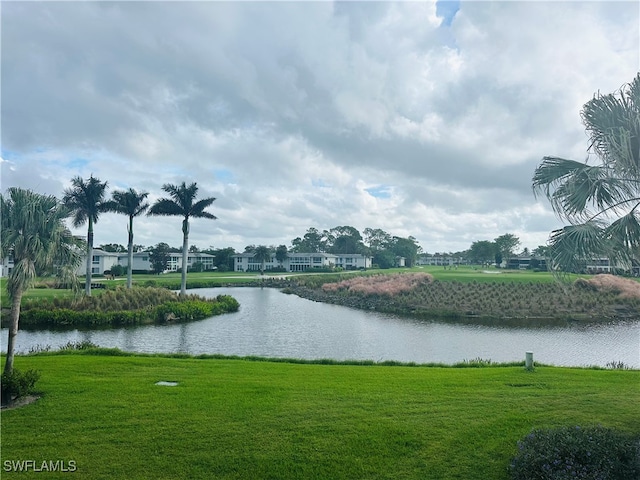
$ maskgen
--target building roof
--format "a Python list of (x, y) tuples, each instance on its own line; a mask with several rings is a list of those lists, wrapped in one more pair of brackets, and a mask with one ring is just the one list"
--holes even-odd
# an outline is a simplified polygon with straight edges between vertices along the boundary
[(122, 255), (122, 253), (110, 252), (105, 251), (99, 248), (93, 248), (92, 253), (95, 257), (95, 255), (106, 256), (112, 256), (118, 257)]

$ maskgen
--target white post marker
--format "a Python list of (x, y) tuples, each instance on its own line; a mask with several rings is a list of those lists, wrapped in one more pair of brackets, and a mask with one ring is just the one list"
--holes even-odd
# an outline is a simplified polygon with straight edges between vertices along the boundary
[(525, 353), (525, 367), (528, 371), (529, 370), (533, 369), (533, 352), (529, 351)]

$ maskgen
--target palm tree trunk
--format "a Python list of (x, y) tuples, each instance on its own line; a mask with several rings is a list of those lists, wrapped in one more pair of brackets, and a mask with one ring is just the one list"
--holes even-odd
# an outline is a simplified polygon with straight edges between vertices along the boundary
[(4, 371), (5, 374), (10, 374), (13, 370), (15, 341), (18, 331), (19, 319), (21, 303), (21, 299), (24, 291), (20, 290), (15, 292), (12, 299), (11, 316), (11, 325), (8, 334), (7, 356)]
[(87, 247), (86, 277), (85, 278), (85, 293), (87, 296), (91, 296), (92, 265), (93, 242), (94, 238), (93, 227), (93, 222), (90, 216), (88, 222)]
[(132, 289), (132, 273), (133, 251), (133, 216), (129, 216), (128, 239), (128, 260), (127, 283), (127, 289)]
[(188, 218), (184, 218), (182, 227), (183, 233), (182, 261), (181, 284), (181, 296), (186, 296), (186, 276), (187, 270), (188, 248), (189, 226)]

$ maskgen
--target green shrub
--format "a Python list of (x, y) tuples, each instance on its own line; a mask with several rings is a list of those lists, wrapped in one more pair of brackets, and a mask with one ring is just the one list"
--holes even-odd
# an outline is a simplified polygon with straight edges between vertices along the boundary
[(21, 320), (24, 325), (43, 325), (58, 326), (81, 325), (91, 326), (108, 325), (132, 325), (144, 323), (150, 315), (146, 310), (105, 312), (99, 311), (78, 311), (67, 309), (56, 309), (50, 310), (32, 309), (25, 312), (21, 316)]
[(640, 437), (627, 434), (609, 428), (599, 427), (581, 427), (577, 426), (533, 431), (518, 443), (518, 453), (513, 459), (509, 468), (512, 480), (532, 480), (536, 479), (555, 480), (575, 479), (594, 480), (628, 480), (640, 478)]
[(222, 312), (228, 313), (238, 311), (240, 305), (238, 301), (233, 297), (229, 295), (219, 295), (216, 297), (216, 301), (222, 309)]
[(198, 320), (224, 313), (237, 311), (240, 305), (232, 296), (220, 295), (214, 299), (209, 299), (196, 295), (188, 295), (184, 298), (164, 288), (148, 288), (138, 287), (131, 289), (118, 288), (90, 297), (39, 300), (28, 302), (21, 315), (22, 325), (55, 326), (83, 325), (88, 326), (120, 326), (146, 324), (171, 320)]
[(156, 319), (160, 322), (170, 320), (195, 320), (225, 313), (237, 311), (240, 305), (235, 298), (227, 295), (220, 295), (214, 300), (206, 300), (198, 299), (198, 297), (192, 296), (180, 301), (164, 303), (156, 308)]
[(113, 265), (111, 268), (111, 274), (115, 277), (123, 276), (127, 273), (127, 269), (124, 267), (120, 265)]
[(84, 341), (72, 342), (70, 341), (63, 345), (58, 349), (61, 351), (78, 351), (99, 348), (99, 346), (88, 340), (82, 340)]
[(1, 401), (3, 405), (10, 403), (13, 400), (30, 394), (34, 392), (35, 384), (40, 378), (40, 372), (31, 369), (24, 372), (14, 369), (10, 374), (3, 373), (1, 377)]
[(204, 266), (202, 262), (194, 262), (192, 265), (187, 267), (187, 271), (190, 272), (200, 272), (204, 271)]

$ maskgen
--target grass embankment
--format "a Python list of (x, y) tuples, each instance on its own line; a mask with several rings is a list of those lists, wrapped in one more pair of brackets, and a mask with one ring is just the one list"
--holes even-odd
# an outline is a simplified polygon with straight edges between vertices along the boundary
[[(406, 315), (426, 316), (459, 319), (478, 320), (553, 321), (563, 320), (607, 321), (613, 319), (636, 319), (640, 317), (640, 287), (636, 281), (602, 274), (591, 280), (578, 279), (571, 284), (563, 284), (548, 282), (495, 281), (491, 282), (463, 281), (441, 281), (426, 273), (406, 273), (342, 279), (338, 277), (308, 277), (296, 279), (295, 285), (284, 291), (314, 300), (357, 308)], [(604, 278), (608, 282), (596, 282)]]
[[(516, 442), (535, 428), (598, 424), (635, 433), (640, 432), (640, 412), (637, 401), (640, 390), (639, 372), (539, 367), (532, 373), (521, 367), (456, 368), (295, 364), (225, 359), (171, 358), (155, 356), (108, 356), (67, 354), (18, 357), (16, 364), (19, 369), (37, 369), (43, 374), (37, 387), (45, 393), (35, 404), (2, 413), (2, 462), (22, 460), (74, 462), (80, 479), (264, 479), (268, 478), (343, 479), (507, 479), (507, 467), (516, 450)], [(69, 473), (15, 473), (4, 470), (1, 478), (67, 478)], [(162, 380), (179, 382), (177, 387), (156, 386)]]

